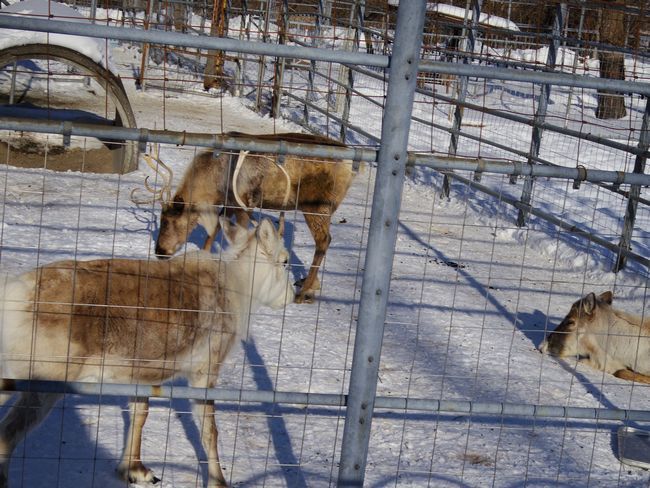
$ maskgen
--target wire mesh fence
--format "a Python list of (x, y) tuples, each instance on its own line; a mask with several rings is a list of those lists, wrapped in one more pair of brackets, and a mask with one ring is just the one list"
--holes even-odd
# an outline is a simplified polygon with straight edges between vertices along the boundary
[[(615, 307), (646, 320), (648, 285), (648, 210), (642, 189), (615, 179), (635, 174), (646, 179), (648, 97), (647, 21), (643, 7), (632, 2), (606, 9), (591, 1), (544, 6), (539, 22), (521, 14), (532, 9), (529, 1), (429, 4), (424, 29), (408, 137), (409, 165), (402, 187), (394, 250), (379, 260), (390, 276), (373, 400), (372, 424), (363, 469), (363, 486), (639, 486), (649, 481), (646, 470), (621, 462), (618, 427), (643, 427), (649, 416), (645, 381), (620, 379), (571, 355), (561, 360), (539, 353), (545, 336), (560, 324), (576, 299), (613, 290)], [(216, 388), (206, 390), (185, 379), (137, 385), (106, 376), (97, 384), (69, 375), (64, 397), (41, 426), (17, 445), (8, 468), (10, 486), (147, 486), (144, 479), (123, 480), (114, 473), (132, 439), (127, 397), (151, 397), (140, 459), (165, 486), (212, 486), (211, 453), (201, 443), (204, 420), (193, 424), (191, 400), (215, 400), (220, 466), (227, 482), (235, 486), (345, 486), (346, 421), (353, 396), (365, 386), (354, 383), (355, 362), (373, 362), (355, 353), (355, 344), (364, 339), (364, 286), (376, 271), (367, 264), (378, 243), (371, 238), (375, 203), (390, 198), (380, 184), (381, 154), (394, 142), (383, 132), (393, 77), (384, 60), (397, 59), (396, 6), (371, 2), (217, 2), (212, 3), (70, 4), (101, 26), (170, 34), (179, 43), (108, 38), (106, 67), (119, 74), (138, 123), (133, 131), (86, 125), (89, 114), (111, 120), (115, 111), (101, 79), (47, 59), (11, 64), (0, 70), (1, 222), (0, 268), (11, 276), (64, 260), (123, 259), (162, 264), (155, 256), (162, 208), (173, 208), (182, 177), (205, 148), (236, 163), (242, 149), (260, 150), (253, 141), (224, 133), (274, 134), (310, 130), (345, 142), (359, 164), (345, 197), (331, 217), (331, 241), (320, 269), (314, 304), (291, 304), (277, 310), (265, 307), (252, 314), (219, 371)], [(172, 170), (172, 191), (166, 201), (135, 204), (132, 196), (163, 185), (162, 175), (145, 165), (128, 174), (96, 173), (91, 157), (107, 144), (137, 144), (144, 153), (160, 141), (159, 160)], [(307, 276), (315, 246), (308, 220), (323, 211), (302, 211), (295, 205), (285, 210), (285, 238), (291, 282)], [(599, 80), (604, 53), (622, 53), (629, 91), (621, 90), (625, 115), (611, 120), (596, 117), (607, 82), (597, 88), (584, 80)], [(257, 53), (261, 44), (316, 48), (334, 60), (341, 52), (374, 55), (368, 64)], [(274, 141), (264, 156), (283, 164), (297, 152), (306, 168), (323, 156), (311, 145)], [(529, 201), (521, 202), (526, 176), (496, 173), (497, 163), (551, 167), (555, 176), (533, 178)], [(221, 207), (206, 205), (182, 252), (201, 249)], [(636, 326), (632, 343), (634, 362), (624, 368), (645, 374), (645, 328)], [(227, 50), (221, 59), (215, 45), (197, 46), (218, 37), (256, 43), (244, 52)], [(613, 14), (621, 14), (625, 40), (615, 45), (599, 26)], [(265, 194), (254, 217), (279, 220)], [(3, 313), (3, 377), (11, 376), (6, 362), (9, 315)], [(569, 83), (553, 82), (545, 93), (545, 73), (575, 75)], [(38, 391), (63, 385), (20, 383), (3, 387)], [(210, 258), (217, 260), (228, 246), (219, 235)], [(596, 169), (615, 177), (606, 181), (587, 181)], [(426, 62), (444, 63), (447, 70), (426, 70)], [(32, 337), (45, 341), (37, 317)], [(308, 191), (309, 181), (298, 179), (297, 191)], [(495, 68), (494, 77), (481, 75), (481, 68)], [(180, 206), (196, 207), (198, 194)], [(627, 224), (629, 241), (618, 249)], [(638, 203), (631, 220), (629, 198)], [(621, 253), (629, 258), (617, 273)]]

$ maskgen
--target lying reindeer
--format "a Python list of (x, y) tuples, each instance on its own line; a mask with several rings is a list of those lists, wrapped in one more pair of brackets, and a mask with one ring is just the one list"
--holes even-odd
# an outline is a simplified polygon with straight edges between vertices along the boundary
[[(162, 203), (161, 223), (155, 251), (158, 257), (171, 256), (181, 247), (197, 224), (203, 225), (208, 234), (203, 250), (209, 250), (219, 229), (218, 218), (219, 207), (223, 206), (227, 214), (234, 213), (240, 225), (247, 226), (251, 208), (282, 210), (301, 210), (315, 242), (315, 253), (307, 276), (302, 283), (295, 302), (313, 302), (315, 292), (319, 289), (318, 271), (331, 241), (330, 229), (331, 217), (346, 195), (355, 174), (352, 161), (302, 157), (287, 155), (280, 164), (277, 157), (257, 153), (233, 155), (224, 153), (215, 156), (214, 152), (203, 152), (195, 157), (186, 171), (174, 197), (170, 198), (172, 173), (157, 157), (160, 167), (168, 171), (168, 175), (163, 177), (164, 187), (160, 190), (155, 190), (144, 184)], [(306, 134), (285, 134), (255, 135), (255, 139), (344, 146), (340, 143), (323, 137)]]
[[(201, 251), (180, 256), (167, 261), (127, 260), (64, 261), (44, 266), (15, 278), (8, 278), (0, 286), (0, 338), (2, 388), (10, 387), (11, 379), (23, 379), (158, 384), (176, 376), (186, 376), (193, 387), (213, 388), (220, 368), (238, 335), (245, 333), (250, 315), (261, 305), (280, 308), (294, 297), (286, 268), (288, 257), (281, 233), (265, 218), (256, 229), (248, 230), (223, 220), (224, 234), (230, 245), (221, 258)], [(0, 425), (0, 487), (7, 487), (9, 461), (16, 444), (45, 417), (61, 395), (23, 392)], [(126, 480), (134, 483), (159, 481), (143, 464), (140, 457), (142, 429), (148, 414), (148, 398), (133, 398), (130, 403), (130, 428), (118, 471)], [(197, 401), (194, 408), (203, 446), (208, 458), (208, 487), (226, 486), (217, 451), (217, 433), (213, 401)]]
[(594, 368), (614, 375), (619, 378), (650, 384), (650, 319), (644, 319), (628, 314), (612, 307), (613, 295), (610, 290), (597, 297), (593, 292), (573, 304), (569, 313), (555, 330), (543, 342), (540, 348), (542, 352), (562, 357), (577, 356), (583, 357), (582, 361)]

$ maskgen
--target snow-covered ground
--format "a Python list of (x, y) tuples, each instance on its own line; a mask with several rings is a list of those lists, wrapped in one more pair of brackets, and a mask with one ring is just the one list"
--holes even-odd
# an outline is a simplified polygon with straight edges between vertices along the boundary
[[(627, 382), (580, 365), (543, 356), (536, 350), (546, 331), (555, 327), (575, 300), (591, 291), (614, 290), (617, 305), (640, 315), (648, 305), (648, 271), (633, 262), (623, 273), (611, 274), (612, 254), (533, 218), (527, 228), (515, 227), (516, 211), (466, 186), (454, 184), (451, 200), (440, 198), (440, 175), (418, 169), (405, 183), (377, 393), (382, 396), (607, 408), (650, 409), (648, 386)], [(617, 422), (448, 414), (378, 410), (374, 418), (366, 479), (366, 486), (497, 487), (542, 486), (648, 486), (650, 474), (620, 463), (616, 457)], [(357, 175), (348, 195), (333, 218), (332, 243), (324, 267), (321, 296), (314, 305), (290, 305), (282, 312), (265, 311), (252, 319), (249, 340), (237, 346), (221, 373), (220, 387), (343, 394), (347, 392), (375, 173), (372, 167)], [(109, 257), (152, 258), (158, 227), (159, 206), (135, 206), (129, 194), (141, 186), (149, 168), (121, 176), (15, 168), (5, 164), (0, 167), (0, 271), (16, 273), (59, 259)], [(345, 410), (318, 406), (227, 403), (218, 405), (219, 448), (226, 477), (234, 486), (332, 486), (336, 483)], [(15, 453), (11, 466), (12, 487), (125, 487), (114, 473), (124, 442), (127, 416), (126, 399), (68, 396)], [(140, 127), (209, 132), (233, 130), (263, 132), (299, 130), (293, 123), (259, 116), (247, 108), (250, 101), (225, 95), (212, 97), (154, 89), (137, 92), (131, 78), (140, 61), (139, 48), (111, 42), (112, 63), (122, 75)], [(162, 479), (162, 488), (202, 486), (207, 472), (194, 456), (199, 440), (187, 400), (153, 400), (144, 438), (143, 459)], [(617, 240), (625, 201), (589, 184), (572, 190), (572, 182), (537, 180), (534, 205)], [(630, 161), (618, 153), (548, 134), (541, 154), (559, 164), (630, 170)], [(526, 114), (533, 112), (531, 86), (473, 83), (474, 97), (491, 106)], [(313, 253), (313, 243), (301, 214), (291, 215), (287, 235), (296, 276), (303, 275)], [(487, 116), (466, 129), (526, 151), (530, 132)], [(570, 104), (569, 125), (585, 124), (575, 111), (594, 106), (593, 96), (554, 90), (550, 114), (562, 118)], [(411, 149), (446, 151), (447, 138), (414, 123)], [(195, 148), (162, 146), (161, 157), (178, 177), (196, 152)], [(599, 129), (611, 138), (624, 139), (640, 122), (640, 101), (634, 100), (628, 119)], [(49, 83), (50, 90), (73, 99), (103, 104), (102, 94), (76, 85)], [(650, 216), (640, 208), (633, 250), (648, 257)], [(446, 108), (417, 99), (415, 113), (422, 118), (448, 124)], [(353, 106), (352, 118), (378, 134), (381, 118), (361, 103)], [(510, 185), (507, 177), (484, 176), (482, 183), (517, 197), (522, 185)], [(462, 154), (501, 157), (505, 154), (478, 143), (465, 142)], [(381, 98), (384, 88), (356, 83), (356, 87)], [(204, 236), (197, 230), (187, 248), (199, 246)], [(47, 83), (32, 78), (30, 88), (36, 92)], [(6, 90), (9, 77), (0, 72), (0, 90)]]

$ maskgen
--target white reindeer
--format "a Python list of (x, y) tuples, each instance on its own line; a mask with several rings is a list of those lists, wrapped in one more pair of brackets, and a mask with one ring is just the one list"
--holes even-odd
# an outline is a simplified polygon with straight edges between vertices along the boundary
[(601, 370), (620, 378), (650, 384), (650, 318), (643, 319), (616, 309), (612, 307), (613, 295), (611, 291), (607, 291), (597, 297), (593, 292), (573, 304), (569, 313), (553, 332), (549, 334), (540, 347), (542, 352), (561, 357), (579, 356), (583, 362), (593, 368)]
[[(230, 246), (220, 259), (203, 251), (178, 256), (168, 261), (128, 260), (63, 261), (41, 267), (17, 277), (6, 279), (0, 287), (0, 364), (3, 389), (10, 385), (12, 379), (158, 384), (177, 376), (187, 377), (193, 387), (214, 388), (220, 367), (238, 335), (244, 333), (251, 315), (262, 305), (278, 308), (293, 300), (293, 289), (289, 281), (287, 266), (288, 253), (283, 244), (282, 229), (277, 230), (267, 218), (255, 229), (247, 230), (223, 219), (221, 223)], [(0, 425), (0, 487), (7, 487), (9, 461), (16, 444), (45, 417), (61, 395), (23, 391)], [(148, 413), (148, 398), (133, 398), (130, 403), (130, 426), (118, 473), (129, 482), (155, 482), (159, 479), (140, 460), (142, 430)], [(196, 401), (193, 408), (208, 461), (208, 487), (226, 486), (217, 451), (217, 433), (213, 401)]]

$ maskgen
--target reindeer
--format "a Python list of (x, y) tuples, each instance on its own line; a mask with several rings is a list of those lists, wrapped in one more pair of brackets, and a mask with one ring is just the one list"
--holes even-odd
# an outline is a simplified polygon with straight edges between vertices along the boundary
[[(195, 157), (185, 172), (182, 180), (172, 199), (170, 188), (173, 175), (166, 165), (156, 156), (159, 166), (168, 173), (161, 173), (164, 184), (160, 190), (153, 189), (145, 181), (145, 186), (154, 194), (153, 199), (162, 201), (160, 228), (155, 250), (157, 256), (163, 258), (172, 255), (181, 247), (197, 224), (202, 225), (209, 234), (202, 249), (209, 250), (219, 229), (218, 207), (223, 207), (227, 215), (234, 213), (239, 225), (248, 226), (252, 207), (285, 211), (296, 209), (301, 210), (315, 242), (315, 252), (310, 269), (295, 299), (296, 303), (313, 302), (315, 293), (320, 287), (318, 271), (331, 241), (330, 229), (331, 217), (345, 197), (355, 174), (352, 161), (301, 157), (286, 155), (280, 164), (278, 158), (256, 153), (234, 155), (223, 153), (216, 155), (212, 152), (203, 152)], [(324, 137), (297, 133), (249, 136), (264, 140), (325, 144), (339, 146), (343, 144)], [(232, 135), (243, 135), (239, 133), (228, 133)]]
[[(220, 258), (202, 251), (181, 255), (166, 261), (111, 259), (88, 261), (63, 261), (41, 267), (15, 278), (6, 278), (0, 286), (0, 340), (2, 389), (10, 389), (13, 379), (159, 384), (176, 376), (187, 377), (193, 387), (214, 388), (220, 367), (238, 336), (245, 334), (250, 315), (263, 305), (279, 309), (294, 297), (287, 269), (288, 254), (281, 234), (268, 219), (263, 219), (257, 228), (248, 230), (224, 220), (222, 224), (229, 246)], [(17, 443), (46, 416), (61, 395), (24, 391), (0, 424), (0, 487), (7, 488), (10, 457)], [(156, 483), (158, 479), (140, 460), (142, 430), (148, 413), (148, 399), (139, 397), (130, 400), (130, 426), (118, 473), (127, 481)], [(193, 408), (208, 461), (208, 487), (226, 486), (217, 451), (217, 433), (213, 401), (196, 401)]]
[(581, 361), (593, 368), (604, 371), (619, 378), (650, 384), (650, 319), (643, 319), (616, 309), (612, 307), (613, 295), (611, 291), (607, 291), (597, 297), (593, 292), (573, 304), (569, 313), (554, 331), (545, 339), (540, 347), (541, 352), (561, 357), (574, 356), (582, 357)]

